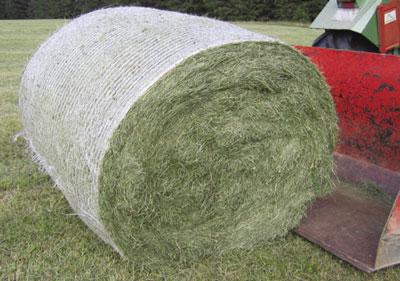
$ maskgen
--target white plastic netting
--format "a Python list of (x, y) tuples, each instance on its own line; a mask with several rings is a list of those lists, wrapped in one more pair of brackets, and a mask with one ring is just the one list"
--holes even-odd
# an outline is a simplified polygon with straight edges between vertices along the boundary
[(25, 136), (36, 159), (44, 168), (64, 194), (74, 211), (95, 233), (121, 253), (115, 245), (99, 219), (98, 194), (98, 179), (103, 158), (108, 148), (113, 132), (137, 99), (152, 85), (168, 71), (184, 60), (200, 51), (230, 43), (249, 41), (270, 41), (275, 39), (251, 32), (230, 24), (206, 18), (140, 7), (122, 7), (100, 10), (84, 15), (67, 24), (42, 44), (30, 60), (22, 77), (19, 98), (21, 117), (25, 130)]

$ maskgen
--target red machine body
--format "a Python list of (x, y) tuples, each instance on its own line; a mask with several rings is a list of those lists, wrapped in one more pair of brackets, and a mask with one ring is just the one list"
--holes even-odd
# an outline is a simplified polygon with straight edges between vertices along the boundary
[(318, 48), (297, 46), (297, 48), (315, 64), (324, 76), (331, 89), (331, 93), (335, 103), (340, 122), (340, 141), (337, 147), (336, 151), (343, 154), (378, 165), (378, 166), (400, 172), (400, 57), (396, 56)]
[[(338, 181), (333, 193), (316, 201), (308, 210), (295, 232), (368, 273), (400, 263), (400, 245), (398, 238), (400, 234), (400, 72), (400, 56), (309, 47), (295, 46), (318, 67), (330, 87), (339, 119), (340, 137), (335, 153)], [(384, 204), (378, 200), (362, 197), (362, 194), (344, 188), (346, 182), (357, 184), (373, 184), (392, 197), (394, 202), (393, 207)]]

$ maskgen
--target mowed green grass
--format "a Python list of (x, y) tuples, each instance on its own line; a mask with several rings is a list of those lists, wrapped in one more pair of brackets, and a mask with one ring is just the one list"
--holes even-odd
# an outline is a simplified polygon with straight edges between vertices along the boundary
[(308, 28), (308, 26), (303, 24), (295, 24), (287, 22), (273, 22), (269, 23), (255, 22), (239, 22), (234, 24), (236, 24), (240, 26), (249, 30), (277, 38), (289, 44), (307, 46), (311, 46), (313, 41), (320, 35), (324, 32), (322, 30), (312, 29)]
[[(121, 258), (85, 226), (69, 207), (62, 194), (56, 189), (48, 176), (39, 171), (26, 152), (27, 146), (22, 138), (13, 141), (15, 135), (22, 130), (18, 108), (18, 93), (19, 81), (26, 63), (39, 44), (66, 22), (62, 20), (30, 20), (28, 21), (0, 21), (0, 280), (239, 280), (400, 280), (400, 267), (387, 269), (374, 274), (365, 274), (330, 254), (294, 234), (290, 234), (285, 238), (251, 252), (241, 251), (231, 252), (220, 256), (202, 260), (186, 268), (138, 268), (132, 263)], [(302, 26), (292, 26), (285, 24), (239, 23), (243, 27), (279, 38), (291, 44), (310, 45), (312, 40), (321, 33)]]

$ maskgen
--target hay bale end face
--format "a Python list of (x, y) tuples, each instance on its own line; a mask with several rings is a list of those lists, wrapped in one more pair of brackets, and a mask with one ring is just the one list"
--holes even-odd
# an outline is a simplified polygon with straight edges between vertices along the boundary
[(31, 58), (22, 77), (20, 92), (20, 109), (27, 139), (37, 159), (62, 191), (73, 209), (92, 230), (121, 254), (142, 265), (175, 262), (190, 262), (199, 258), (233, 249), (249, 249), (283, 235), (296, 225), (312, 201), (330, 190), (333, 167), (332, 155), (336, 131), (336, 118), (334, 105), (323, 78), (313, 65), (295, 50), (268, 37), (250, 32), (229, 24), (205, 18), (145, 8), (131, 7), (100, 10), (83, 16), (66, 25), (46, 41)]

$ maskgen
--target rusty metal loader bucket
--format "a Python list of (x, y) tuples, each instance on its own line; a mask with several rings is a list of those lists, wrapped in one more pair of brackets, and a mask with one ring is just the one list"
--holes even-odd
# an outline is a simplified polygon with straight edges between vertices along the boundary
[[(301, 52), (317, 65), (330, 87), (339, 118), (340, 140), (334, 155), (337, 168), (337, 180), (335, 190), (329, 195), (316, 201), (308, 210), (295, 232), (364, 271), (371, 272), (400, 263), (400, 95), (400, 56), (387, 55), (296, 46)], [(371, 184), (379, 188), (393, 199), (393, 206), (388, 205), (374, 197), (366, 196), (357, 189), (350, 189), (344, 184), (349, 182), (356, 185)]]

